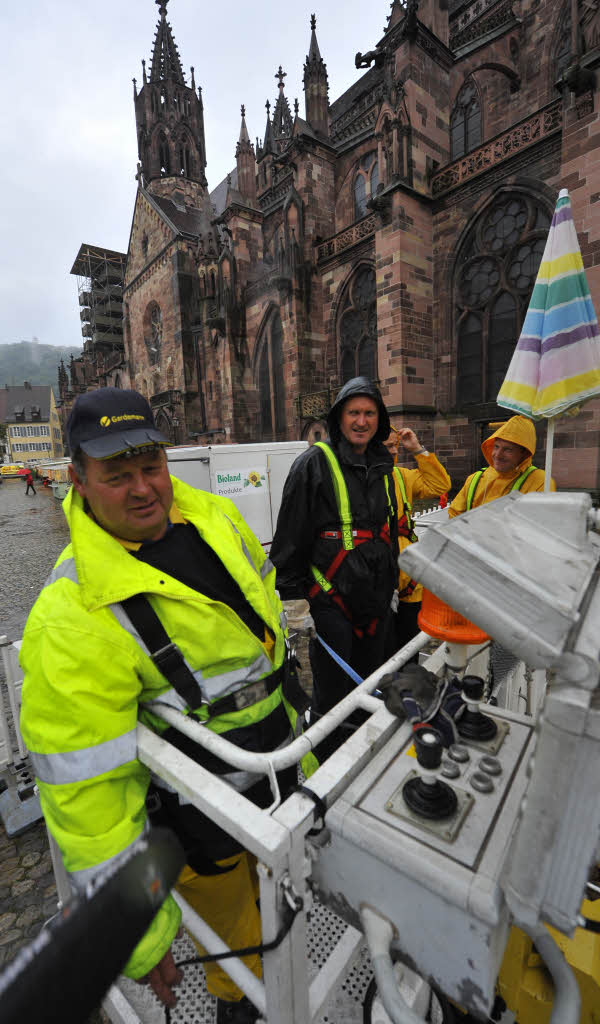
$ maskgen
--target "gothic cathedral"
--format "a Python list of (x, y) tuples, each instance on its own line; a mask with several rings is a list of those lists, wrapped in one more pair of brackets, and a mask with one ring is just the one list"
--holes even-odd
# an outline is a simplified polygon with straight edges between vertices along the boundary
[[(304, 117), (285, 95), (285, 71), (279, 65), (274, 105), (268, 103), (263, 141), (252, 144), (243, 108), (232, 174), (209, 193), (201, 89), (184, 72), (167, 13), (167, 0), (158, 0), (159, 16), (151, 63), (134, 95), (139, 157), (138, 187), (123, 284), (123, 367), (120, 378), (149, 397), (160, 427), (177, 443), (218, 443), (324, 437), (324, 416), (340, 384), (360, 373), (378, 380), (393, 423), (415, 426), (420, 438), (442, 458), (457, 484), (480, 463), (479, 445), (489, 422), (508, 417), (494, 402), (521, 328), (559, 189), (568, 187), (591, 293), (600, 314), (600, 124), (597, 76), (600, 63), (600, 0), (392, 0), (384, 35), (354, 61), (363, 72), (343, 95), (330, 100), (328, 76), (312, 15), (304, 73)], [(599, 488), (600, 402), (593, 402), (557, 428), (554, 474), (560, 487)]]

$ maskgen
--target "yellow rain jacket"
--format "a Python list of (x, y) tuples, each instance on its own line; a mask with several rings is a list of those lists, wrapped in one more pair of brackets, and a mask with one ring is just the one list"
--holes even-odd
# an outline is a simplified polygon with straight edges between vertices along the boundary
[[(21, 729), (32, 759), (45, 819), (60, 849), (65, 867), (75, 888), (80, 888), (133, 844), (147, 826), (145, 802), (150, 771), (137, 759), (136, 728), (142, 702), (142, 720), (159, 732), (168, 728), (151, 713), (152, 702), (161, 697), (172, 705), (186, 707), (129, 631), (119, 622), (120, 602), (134, 594), (145, 593), (172, 641), (177, 644), (209, 702), (267, 677), (282, 666), (286, 654), (281, 605), (275, 589), (275, 572), (262, 547), (231, 502), (173, 479), (174, 499), (179, 511), (218, 555), (275, 640), (267, 648), (229, 607), (211, 599), (134, 557), (85, 512), (82, 498), (72, 488), (63, 503), (72, 541), (61, 554), (28, 619), (20, 655), (25, 677), (22, 692)], [(181, 912), (169, 895), (131, 957), (124, 973), (136, 979), (146, 974), (163, 956), (177, 933)], [(272, 693), (248, 707), (215, 716), (206, 726), (219, 733), (261, 722), (282, 704), (281, 684)], [(203, 704), (199, 719), (209, 714)]]
[[(433, 453), (416, 455), (418, 469), (410, 469), (394, 466), (394, 479), (398, 510), (399, 525), (407, 511), (412, 519), (413, 500), (438, 496), (448, 491), (451, 485), (451, 480), (445, 469)], [(422, 601), (422, 584), (417, 584), (412, 590), (410, 577), (400, 570), (398, 588), (401, 601), (409, 603)], [(399, 534), (398, 540), (400, 553), (411, 543), (410, 538)], [(406, 508), (397, 476), (398, 472), (402, 475), (408, 508)]]
[[(477, 485), (472, 502), (473, 509), (508, 494), (521, 475), (531, 466), (536, 447), (536, 431), (532, 421), (522, 416), (513, 416), (482, 443), (481, 450), (488, 465)], [(492, 466), (491, 454), (496, 438), (525, 447), (529, 454), (509, 473), (500, 474)], [(450, 519), (466, 511), (469, 488), (475, 474), (471, 474), (466, 480), (464, 485), (448, 508)], [(521, 493), (544, 492), (544, 470), (535, 469), (524, 481), (519, 489)], [(555, 481), (551, 480), (551, 490), (556, 491)]]

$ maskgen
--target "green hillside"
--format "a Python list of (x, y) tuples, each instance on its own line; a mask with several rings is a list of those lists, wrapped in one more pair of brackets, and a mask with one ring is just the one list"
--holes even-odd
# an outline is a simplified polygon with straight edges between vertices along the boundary
[(71, 354), (77, 356), (81, 354), (81, 347), (52, 346), (34, 341), (22, 341), (17, 343), (5, 344), (0, 345), (0, 387), (21, 385), (26, 381), (34, 385), (51, 385), (56, 395), (58, 387), (58, 366), (62, 357), (68, 371)]

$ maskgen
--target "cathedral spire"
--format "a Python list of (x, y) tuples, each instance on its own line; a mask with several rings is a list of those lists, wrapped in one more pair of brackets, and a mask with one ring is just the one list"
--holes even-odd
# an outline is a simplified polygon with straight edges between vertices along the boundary
[(241, 110), (241, 117), (242, 117), (240, 133), (238, 144), (238, 146), (245, 144), (250, 144), (250, 141), (245, 118), (245, 107), (242, 103)]
[(177, 47), (175, 43), (170, 25), (166, 18), (168, 0), (154, 0), (159, 7), (160, 19), (157, 28), (154, 43), (150, 77), (151, 82), (172, 80), (181, 85), (185, 85), (185, 79)]
[(402, 3), (401, 0), (392, 0), (390, 13), (387, 20), (387, 24), (385, 30), (386, 33), (392, 29), (396, 24), (410, 15), (410, 8), (414, 8), (414, 14), (416, 14), (416, 9), (418, 6), (418, 0), (415, 2)]
[(159, 8), (160, 19), (157, 25), (149, 74), (143, 61), (143, 88), (135, 96), (135, 107), (141, 179), (143, 186), (157, 192), (157, 186), (150, 184), (161, 179), (170, 179), (170, 185), (161, 185), (158, 189), (162, 195), (186, 181), (194, 183), (191, 192), (206, 188), (206, 157), (203, 113), (200, 90), (196, 94), (193, 70), (191, 87), (187, 86), (171, 27), (166, 17), (168, 0), (155, 0)]
[(314, 13), (311, 17), (311, 34), (310, 45), (304, 68), (304, 81), (306, 120), (316, 132), (327, 137), (329, 133), (328, 102), (328, 82), (327, 69), (320, 52), (316, 34), (316, 18)]
[(307, 63), (318, 62), (322, 60), (318, 44), (316, 33), (316, 18), (315, 14), (311, 14), (311, 39), (309, 51), (307, 58)]
[(265, 106), (267, 113), (267, 117), (263, 142), (261, 153), (261, 157), (272, 151), (273, 138), (272, 137), (272, 125), (270, 115), (270, 109), (271, 105), (269, 100), (267, 100)]
[(236, 149), (236, 157), (238, 177), (238, 190), (245, 198), (254, 202), (256, 198), (256, 162), (254, 149), (249, 137), (245, 116), (245, 106), (241, 105), (241, 115), (242, 119), (239, 139)]
[(284, 92), (284, 78), (288, 76), (282, 69), (280, 64), (278, 71), (274, 77), (278, 79), (279, 87), (279, 91), (275, 106), (271, 128), (271, 137), (276, 149), (281, 153), (287, 146), (292, 137), (293, 125), (293, 121), (289, 104)]

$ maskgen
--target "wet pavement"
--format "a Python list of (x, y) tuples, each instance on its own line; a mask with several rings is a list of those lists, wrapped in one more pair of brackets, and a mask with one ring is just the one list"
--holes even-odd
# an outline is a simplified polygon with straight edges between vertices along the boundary
[[(36, 495), (25, 495), (24, 481), (17, 479), (3, 481), (0, 488), (0, 635), (7, 635), (10, 642), (21, 637), (27, 616), (57, 557), (68, 539), (68, 529), (60, 503), (55, 500), (51, 491), (38, 486)], [(19, 950), (37, 934), (44, 923), (57, 911), (57, 898), (45, 826), (39, 822), (18, 835), (9, 837), (0, 820), (0, 969), (11, 961)], [(13, 788), (18, 780), (14, 772), (0, 772), (0, 776)]]

